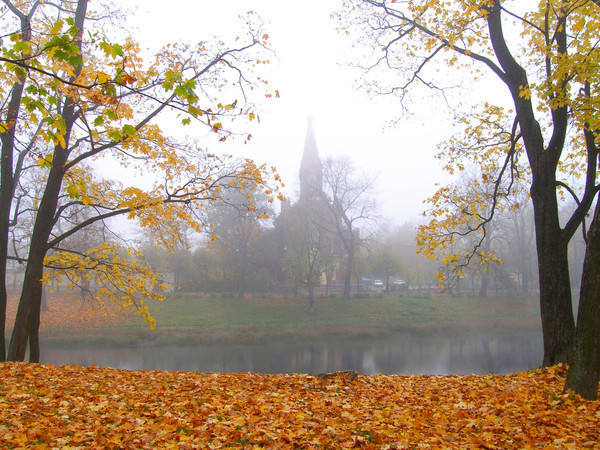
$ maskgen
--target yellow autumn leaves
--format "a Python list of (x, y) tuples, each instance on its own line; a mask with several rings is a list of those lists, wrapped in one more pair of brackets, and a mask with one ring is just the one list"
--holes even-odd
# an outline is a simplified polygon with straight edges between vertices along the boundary
[(149, 265), (144, 262), (140, 253), (133, 249), (127, 249), (117, 245), (105, 242), (93, 248), (79, 252), (73, 251), (54, 251), (45, 258), (45, 266), (52, 269), (45, 272), (43, 283), (47, 285), (57, 285), (68, 288), (80, 287), (86, 295), (94, 299), (101, 310), (105, 310), (108, 303), (116, 306), (110, 310), (122, 311), (130, 308), (141, 316), (149, 325), (152, 330), (155, 326), (155, 321), (149, 312), (145, 302), (157, 300), (161, 302), (164, 298), (163, 293), (168, 287), (152, 269)]

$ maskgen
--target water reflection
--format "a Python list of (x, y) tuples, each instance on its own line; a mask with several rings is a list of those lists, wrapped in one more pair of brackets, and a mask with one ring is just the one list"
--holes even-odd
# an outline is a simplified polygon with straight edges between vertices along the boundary
[(392, 339), (290, 344), (274, 343), (259, 345), (157, 345), (141, 342), (135, 347), (123, 348), (44, 348), (42, 354), (44, 363), (90, 365), (128, 369), (149, 369), (215, 372), (304, 373), (317, 373), (351, 369), (363, 374), (387, 373), (392, 374), (466, 374), (507, 373), (528, 370), (540, 365), (543, 352), (541, 333), (531, 333), (517, 335), (430, 337), (397, 336)]

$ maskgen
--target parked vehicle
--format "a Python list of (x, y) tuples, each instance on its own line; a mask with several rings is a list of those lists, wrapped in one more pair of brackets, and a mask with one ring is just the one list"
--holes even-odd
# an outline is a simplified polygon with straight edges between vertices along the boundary
[(401, 291), (408, 290), (408, 283), (405, 282), (407, 281), (401, 280), (394, 280), (391, 284), (390, 290), (393, 291)]

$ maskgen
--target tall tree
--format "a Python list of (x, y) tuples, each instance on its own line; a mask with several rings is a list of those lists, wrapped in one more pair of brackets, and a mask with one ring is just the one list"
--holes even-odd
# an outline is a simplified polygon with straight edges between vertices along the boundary
[[(256, 118), (249, 99), (250, 87), (264, 87), (265, 83), (252, 71), (264, 50), (267, 36), (254, 26), (233, 45), (200, 43), (196, 46), (181, 44), (167, 45), (149, 65), (143, 61), (138, 45), (130, 38), (123, 44), (111, 43), (102, 26), (102, 15), (88, 7), (88, 0), (61, 3), (30, 1), (15, 3), (3, 0), (10, 17), (3, 22), (5, 36), (0, 49), (0, 92), (4, 97), (1, 114), (2, 169), (0, 231), (0, 267), (3, 279), (0, 294), (2, 360), (5, 356), (6, 266), (8, 238), (13, 222), (30, 214), (33, 226), (27, 241), (26, 270), (8, 354), (9, 360), (23, 360), (29, 342), (31, 361), (39, 360), (38, 335), (43, 268), (49, 251), (59, 252), (67, 239), (90, 225), (120, 215), (136, 221), (143, 227), (161, 229), (167, 243), (178, 231), (161, 228), (161, 221), (177, 218), (196, 231), (202, 231), (207, 206), (226, 199), (228, 190), (248, 189), (274, 192), (268, 188), (267, 168), (249, 161), (217, 156), (199, 148), (195, 143), (179, 143), (165, 136), (155, 122), (160, 117), (176, 114), (183, 125), (195, 123), (224, 139), (232, 132), (222, 125), (225, 117), (252, 120)], [(152, 188), (143, 188), (100, 177), (93, 168), (103, 164), (121, 164), (132, 173), (150, 174), (158, 180)], [(97, 248), (78, 255), (77, 269), (88, 270), (90, 259), (103, 260), (109, 257), (113, 269), (131, 267), (131, 262), (120, 258), (120, 250)], [(18, 200), (30, 179), (41, 179), (41, 193), (24, 209)], [(89, 212), (88, 218), (65, 229), (56, 227), (62, 219), (81, 207)], [(111, 272), (116, 289), (126, 285), (129, 271)], [(146, 312), (142, 303), (138, 312)], [(86, 21), (89, 16), (99, 20)]]
[[(361, 36), (369, 49), (378, 48), (380, 52), (368, 52), (372, 59), (364, 64), (370, 83), (369, 88), (379, 93), (398, 94), (403, 101), (408, 99), (407, 93), (422, 87), (434, 89), (445, 95), (450, 71), (474, 83), (487, 72), (506, 87), (506, 99), (512, 101), (514, 122), (511, 141), (521, 143), (531, 172), (531, 195), (533, 203), (539, 273), (541, 316), (544, 340), (544, 365), (569, 361), (575, 331), (568, 266), (568, 243), (593, 203), (599, 189), (596, 178), (598, 156), (599, 102), (599, 24), (600, 4), (590, 0), (550, 0), (540, 3), (537, 9), (521, 14), (516, 9), (527, 9), (521, 3), (496, 0), (477, 2), (462, 0), (454, 2), (351, 0), (350, 19), (360, 31), (349, 34)], [(578, 197), (578, 206), (563, 227), (559, 222), (557, 188), (566, 185), (560, 178), (561, 173), (577, 174), (584, 179), (584, 186)], [(508, 40), (506, 29), (508, 18), (522, 31), (523, 41), (519, 42), (512, 31)], [(519, 150), (516, 144), (506, 148), (508, 162), (512, 163)], [(435, 70), (440, 67), (446, 68), (442, 73)]]
[(229, 273), (233, 277), (234, 287), (241, 298), (246, 291), (246, 283), (253, 267), (257, 268), (255, 258), (258, 252), (258, 246), (262, 232), (261, 223), (268, 219), (272, 214), (272, 210), (266, 196), (256, 195), (242, 191), (238, 191), (228, 199), (227, 203), (213, 209), (209, 215), (212, 226), (213, 245), (217, 247), (222, 255), (226, 257), (224, 264), (224, 272)]
[(479, 296), (486, 297), (489, 283), (489, 272), (496, 264), (501, 263), (492, 247), (492, 242), (496, 234), (497, 224), (492, 220), (484, 220), (490, 216), (489, 209), (493, 207), (496, 184), (485, 176), (478, 173), (464, 175), (459, 182), (442, 187), (430, 198), (425, 201), (431, 207), (424, 215), (432, 217), (428, 224), (420, 226), (417, 238), (419, 252), (429, 257), (440, 259), (443, 265), (437, 277), (441, 288), (450, 290), (468, 271), (480, 280)]
[[(417, 237), (418, 251), (426, 256), (440, 259), (443, 265), (438, 277), (441, 289), (450, 289), (469, 272), (473, 280), (478, 280), (480, 297), (486, 297), (491, 277), (490, 271), (498, 269), (503, 260), (497, 257), (502, 230), (500, 226), (504, 215), (520, 215), (527, 202), (519, 202), (514, 199), (526, 197), (524, 183), (511, 176), (505, 181), (501, 175), (492, 179), (490, 174), (503, 173), (498, 166), (498, 160), (493, 157), (493, 151), (487, 152), (486, 159), (477, 159), (474, 164), (457, 168), (446, 165), (446, 170), (453, 172), (458, 171), (459, 180), (444, 186), (424, 202), (430, 206), (424, 215), (430, 217), (429, 223), (420, 226)], [(466, 136), (472, 136), (472, 129), (467, 129)]]
[(349, 299), (351, 286), (355, 256), (361, 245), (369, 236), (368, 227), (376, 222), (376, 204), (372, 196), (374, 180), (366, 176), (357, 173), (351, 160), (346, 155), (335, 158), (326, 158), (323, 169), (323, 191), (330, 213), (321, 224), (331, 233), (335, 234), (341, 242), (345, 252), (345, 263), (343, 296)]
[(293, 276), (296, 286), (305, 286), (308, 292), (309, 306), (309, 313), (315, 313), (314, 298), (314, 288), (318, 284), (320, 275), (325, 268), (332, 242), (332, 236), (324, 230), (321, 224), (322, 220), (321, 211), (317, 211), (311, 201), (301, 200), (293, 206), (295, 207), (283, 211), (279, 220), (284, 229), (285, 252), (283, 265), (289, 273)]

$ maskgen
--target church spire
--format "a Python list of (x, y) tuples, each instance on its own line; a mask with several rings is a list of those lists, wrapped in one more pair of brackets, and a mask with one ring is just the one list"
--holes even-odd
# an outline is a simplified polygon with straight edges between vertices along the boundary
[(308, 117), (308, 124), (303, 154), (299, 173), (300, 181), (300, 199), (307, 199), (317, 197), (322, 194), (322, 166), (317, 147), (312, 122), (312, 117)]

